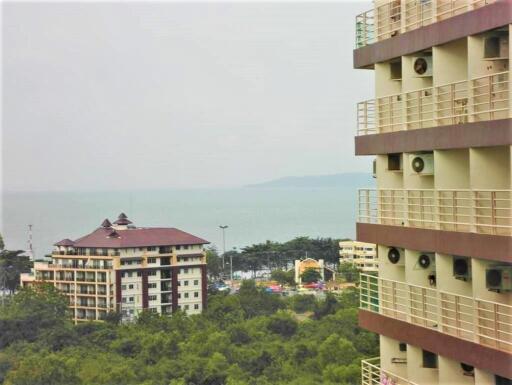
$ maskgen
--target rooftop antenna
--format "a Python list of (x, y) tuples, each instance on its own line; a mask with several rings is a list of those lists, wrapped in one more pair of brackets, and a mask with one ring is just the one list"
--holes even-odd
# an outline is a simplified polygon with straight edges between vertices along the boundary
[(28, 250), (26, 251), (29, 257), (30, 262), (31, 261), (34, 261), (34, 257), (33, 244), (32, 239), (33, 241), (33, 233), (32, 229), (33, 225), (31, 224), (28, 225), (29, 230), (28, 235)]

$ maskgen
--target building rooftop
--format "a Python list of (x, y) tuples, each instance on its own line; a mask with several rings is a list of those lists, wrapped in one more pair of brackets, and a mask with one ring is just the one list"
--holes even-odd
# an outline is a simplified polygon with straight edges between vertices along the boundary
[[(129, 227), (122, 229), (119, 228), (105, 227), (106, 219), (102, 225), (91, 233), (75, 240), (65, 239), (54, 244), (56, 246), (91, 247), (98, 248), (123, 248), (136, 247), (159, 246), (194, 245), (207, 244), (210, 242), (178, 229), (174, 228), (155, 228)], [(125, 214), (121, 214), (115, 224), (120, 221), (127, 224), (133, 223), (128, 220)]]

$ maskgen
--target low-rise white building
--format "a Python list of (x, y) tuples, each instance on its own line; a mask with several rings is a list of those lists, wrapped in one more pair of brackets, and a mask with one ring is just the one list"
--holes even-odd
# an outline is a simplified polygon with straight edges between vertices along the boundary
[(353, 263), (357, 268), (364, 272), (378, 272), (378, 261), (376, 249), (376, 245), (374, 244), (355, 241), (347, 240), (349, 241), (340, 241), (339, 244), (340, 249), (339, 253), (340, 257), (340, 263), (347, 262)]

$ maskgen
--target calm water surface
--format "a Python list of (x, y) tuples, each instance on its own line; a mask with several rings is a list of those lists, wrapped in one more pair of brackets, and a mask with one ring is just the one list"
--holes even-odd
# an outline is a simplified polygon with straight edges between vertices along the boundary
[(3, 208), (1, 230), (7, 247), (13, 249), (27, 249), (27, 224), (34, 224), (34, 247), (37, 258), (50, 252), (53, 243), (64, 238), (75, 239), (97, 228), (104, 218), (115, 219), (119, 212), (125, 212), (136, 226), (166, 226), (179, 228), (204, 238), (217, 245), (221, 245), (220, 223), (229, 225), (226, 235), (227, 248), (240, 247), (267, 240), (284, 241), (303, 235), (314, 237), (354, 237), (355, 225), (356, 189), (348, 188), (250, 188), (205, 190), (171, 190), (120, 192), (63, 192), (5, 193), (3, 197)]

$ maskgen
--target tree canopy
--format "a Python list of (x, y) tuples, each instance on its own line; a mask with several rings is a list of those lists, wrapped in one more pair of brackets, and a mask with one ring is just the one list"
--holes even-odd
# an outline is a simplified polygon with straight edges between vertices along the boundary
[[(289, 241), (281, 243), (272, 241), (267, 241), (262, 243), (250, 245), (239, 250), (233, 250), (227, 251), (225, 257), (228, 261), (232, 258), (234, 271), (252, 272), (254, 277), (259, 270), (282, 270), (286, 271), (292, 268), (295, 260), (302, 259), (307, 256), (316, 259), (324, 259), (325, 262), (332, 265), (337, 264), (339, 259), (339, 239), (327, 238), (320, 238), (298, 237)], [(218, 277), (218, 262), (208, 264), (209, 275), (213, 278)], [(218, 256), (215, 250), (214, 257), (216, 261)], [(226, 265), (227, 270), (230, 265)]]
[[(244, 281), (238, 295), (217, 294), (209, 297), (209, 308), (200, 315), (188, 316), (178, 312), (169, 317), (162, 317), (157, 314), (145, 313), (134, 323), (120, 325), (113, 322), (90, 322), (72, 325), (67, 316), (64, 298), (50, 287), (23, 290), (13, 296), (9, 304), (0, 310), (0, 332), (2, 344), (0, 348), (0, 383), (7, 385), (49, 384), (56, 385), (258, 385), (310, 385), (315, 384), (336, 385), (355, 385), (360, 383), (360, 359), (378, 354), (377, 336), (357, 328), (357, 310), (354, 304), (355, 289), (351, 289), (338, 296), (328, 296), (327, 300), (318, 300), (311, 296), (299, 300), (300, 295), (287, 299), (261, 290), (251, 281)], [(297, 313), (313, 309), (315, 314), (310, 318), (300, 318)]]

